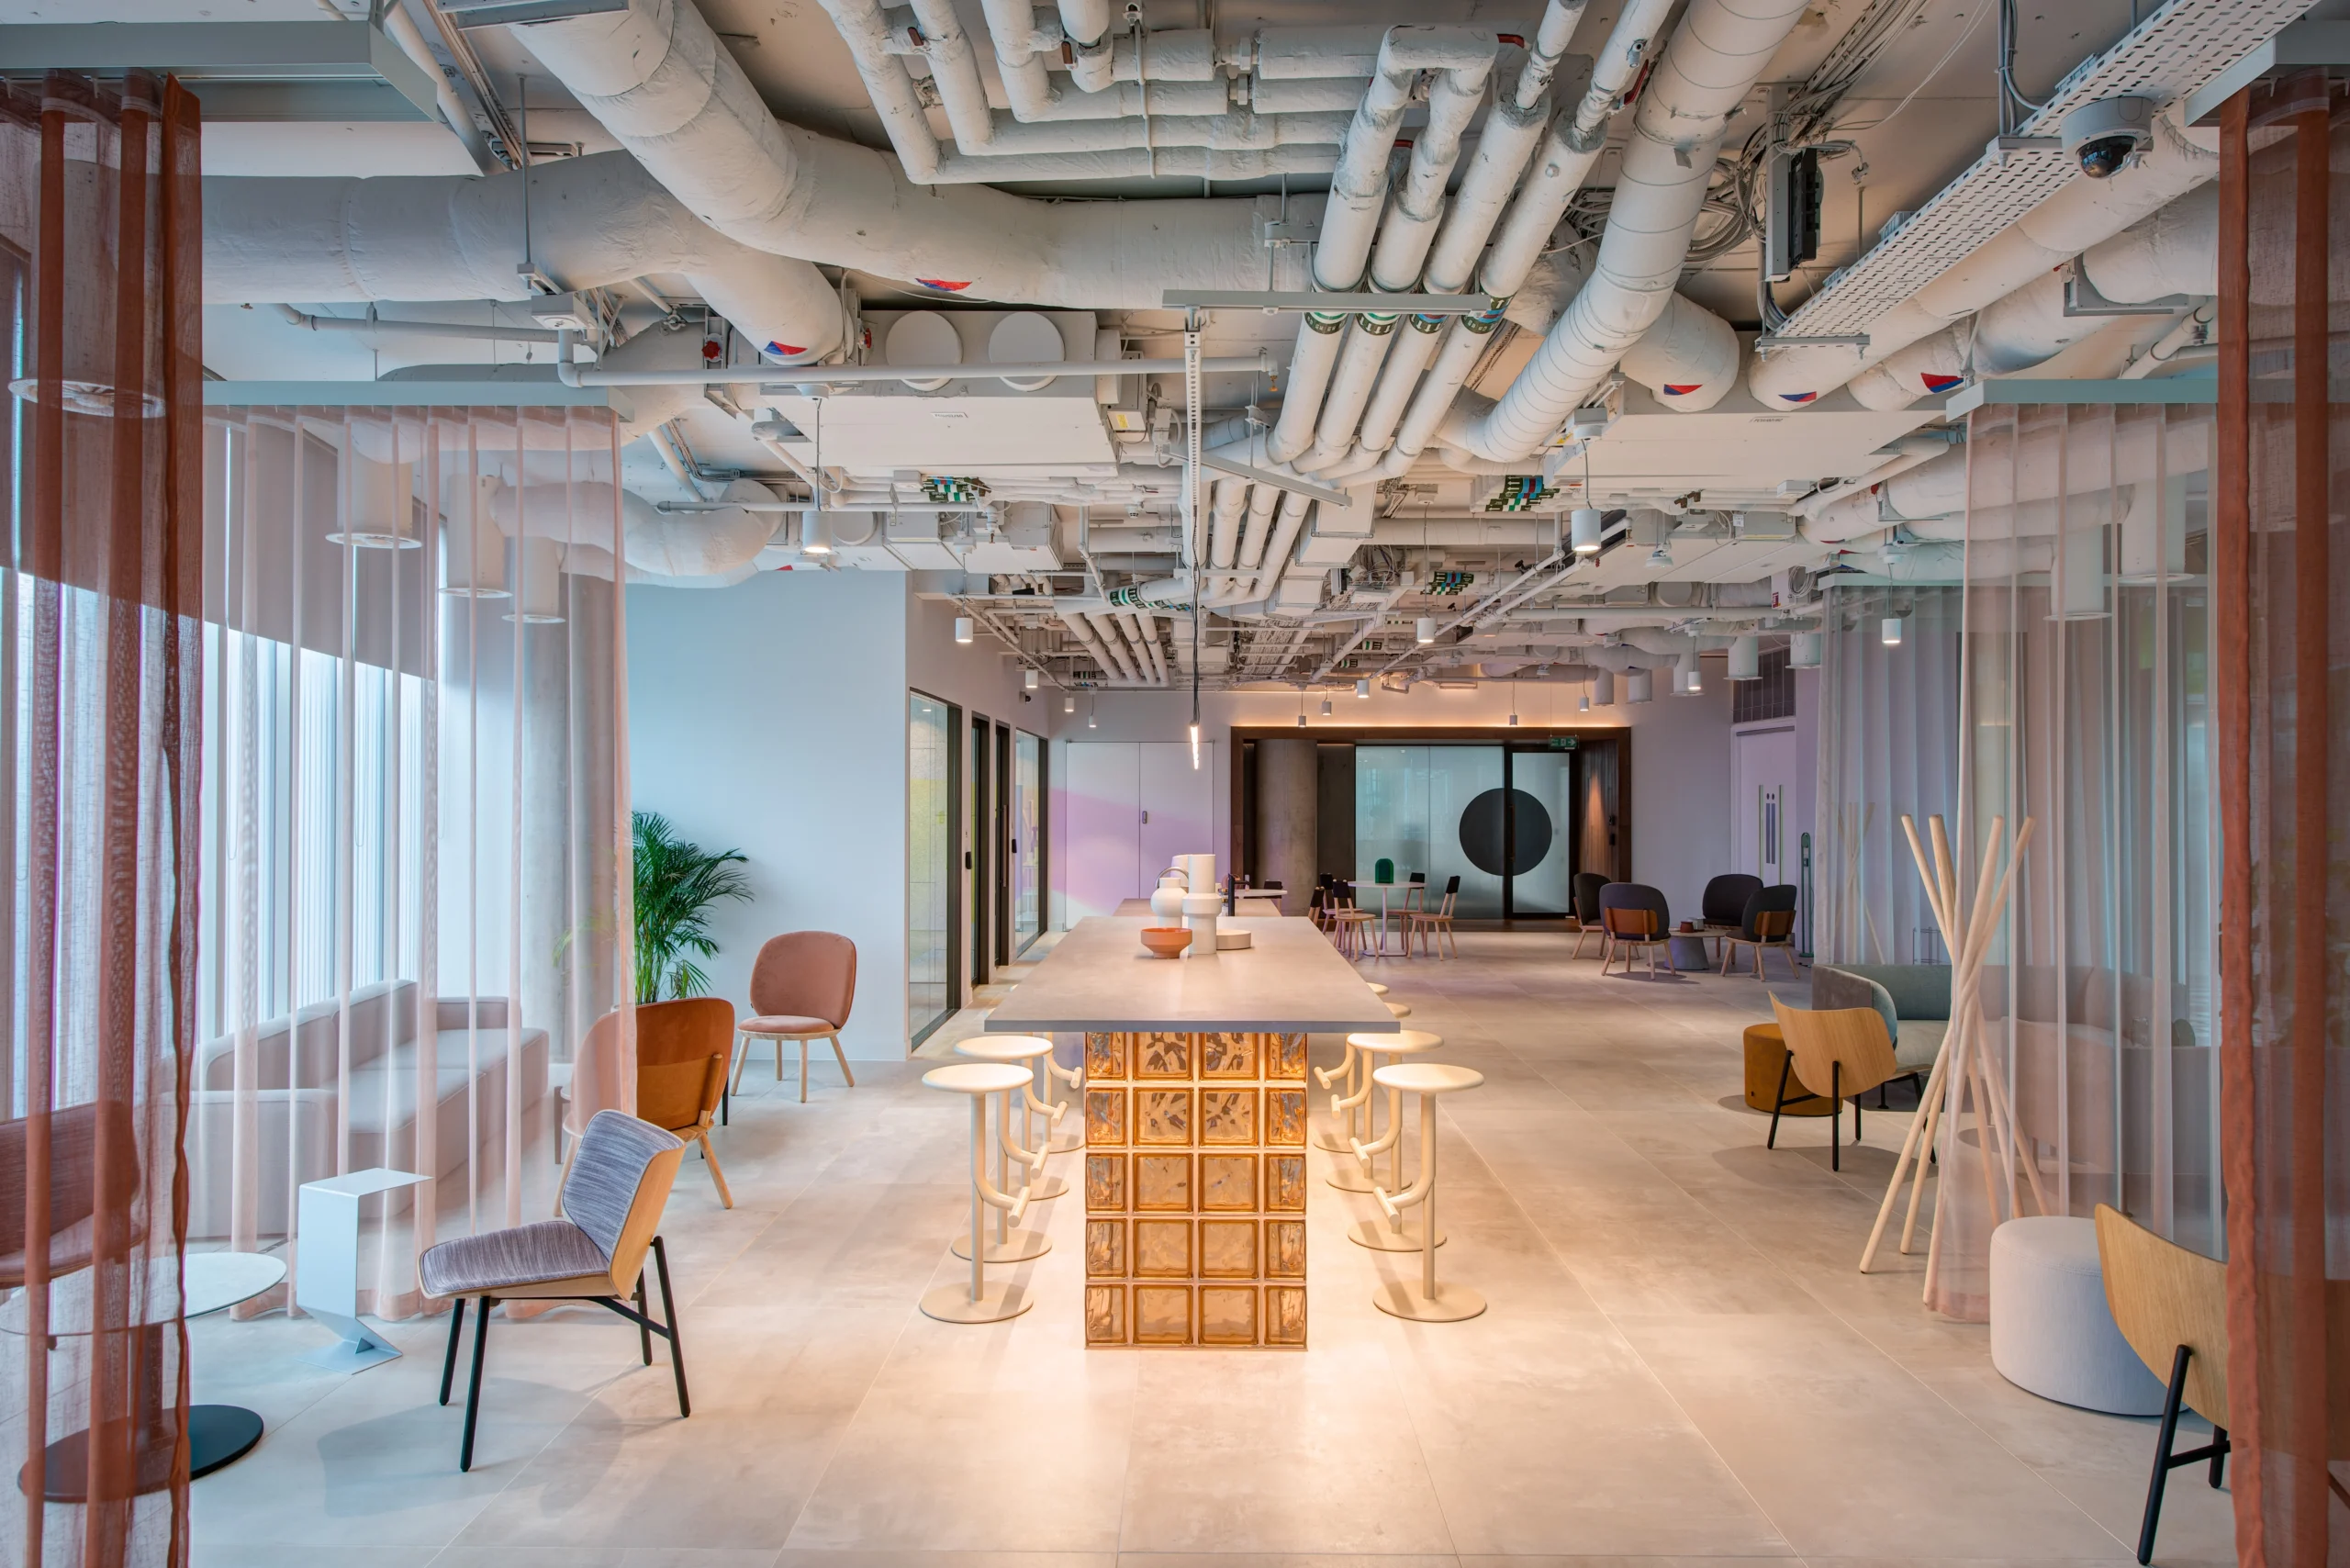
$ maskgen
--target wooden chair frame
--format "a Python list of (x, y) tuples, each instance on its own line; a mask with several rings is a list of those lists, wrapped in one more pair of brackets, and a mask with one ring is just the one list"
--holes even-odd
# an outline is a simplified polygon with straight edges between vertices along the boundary
[(1755, 914), (1755, 937), (1747, 937), (1741, 929), (1720, 932), (1723, 951), (1721, 974), (1729, 974), (1738, 948), (1742, 946), (1752, 949), (1754, 976), (1759, 980), (1764, 979), (1762, 959), (1765, 947), (1785, 952), (1790, 964), (1790, 980), (1799, 978), (1791, 935), (1795, 921), (1794, 910), (1766, 910)]
[(1774, 994), (1771, 998), (1787, 1049), (1779, 1078), (1766, 1148), (1774, 1148), (1792, 1071), (1799, 1090), (1830, 1101), (1831, 1170), (1841, 1170), (1841, 1110), (1845, 1099), (1852, 1101), (1855, 1145), (1862, 1140), (1862, 1093), (1896, 1078), (1914, 1075), (1897, 1062), (1882, 1018), (1874, 1008), (1819, 1010), (1789, 1008)]
[(1602, 958), (1602, 974), (1620, 948), (1628, 977), (1631, 972), (1631, 955), (1635, 950), (1645, 953), (1650, 976), (1655, 976), (1654, 950), (1662, 946), (1668, 951), (1668, 969), (1672, 967), (1670, 953), (1670, 935), (1661, 929), (1663, 921), (1656, 910), (1606, 906), (1601, 913), (1605, 937)]

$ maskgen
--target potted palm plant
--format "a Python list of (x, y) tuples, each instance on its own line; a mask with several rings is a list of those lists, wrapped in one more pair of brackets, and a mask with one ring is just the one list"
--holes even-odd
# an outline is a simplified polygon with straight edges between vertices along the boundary
[(636, 998), (642, 1004), (699, 994), (708, 988), (708, 976), (696, 960), (714, 957), (721, 949), (707, 925), (710, 908), (721, 899), (746, 900), (752, 895), (746, 877), (734, 868), (748, 861), (740, 851), (708, 852), (678, 836), (666, 818), (655, 812), (632, 812)]

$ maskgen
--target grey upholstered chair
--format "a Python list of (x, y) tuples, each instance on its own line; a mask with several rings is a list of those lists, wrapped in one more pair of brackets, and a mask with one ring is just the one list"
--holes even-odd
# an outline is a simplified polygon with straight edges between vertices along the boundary
[(1741, 945), (1751, 948), (1756, 979), (1763, 979), (1762, 952), (1767, 946), (1785, 953), (1792, 973), (1796, 963), (1791, 936), (1799, 890), (1794, 883), (1758, 888), (1746, 905), (1740, 924), (1736, 929), (1723, 932), (1722, 973), (1728, 974)]
[[(566, 1299), (593, 1301), (639, 1325), (643, 1364), (651, 1365), (651, 1337), (657, 1333), (668, 1341), (681, 1418), (690, 1413), (677, 1325), (659, 1225), (685, 1145), (672, 1134), (617, 1111), (604, 1110), (588, 1123), (558, 1195), (558, 1218), (442, 1242), (425, 1252), (419, 1267), (423, 1292), (431, 1299), (455, 1298), (439, 1399), (448, 1404), (469, 1295), (479, 1299), (459, 1468), (471, 1470), (490, 1307), (499, 1299)], [(648, 1249), (655, 1265), (665, 1322), (655, 1322), (647, 1313), (642, 1274)]]
[(1761, 878), (1746, 874), (1733, 873), (1717, 876), (1709, 879), (1701, 896), (1700, 924), (1709, 927), (1740, 928), (1751, 900), (1765, 889)]
[(1672, 968), (1670, 942), (1671, 919), (1668, 902), (1661, 890), (1649, 885), (1613, 881), (1602, 888), (1599, 903), (1607, 943), (1603, 953), (1603, 972), (1620, 948), (1629, 973), (1632, 952), (1644, 950), (1651, 976), (1655, 973), (1654, 954), (1658, 947), (1664, 947)]
[(1572, 906), (1578, 927), (1578, 939), (1573, 957), (1581, 958), (1587, 936), (1595, 934), (1603, 935), (1603, 956), (1605, 942), (1599, 895), (1607, 879), (1598, 872), (1576, 872), (1572, 880)]

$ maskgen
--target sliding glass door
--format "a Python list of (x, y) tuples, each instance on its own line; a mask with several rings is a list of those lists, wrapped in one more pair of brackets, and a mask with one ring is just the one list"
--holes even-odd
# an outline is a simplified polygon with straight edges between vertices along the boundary
[(1044, 827), (1045, 744), (1040, 737), (1019, 731), (1015, 734), (1013, 790), (1012, 863), (1013, 877), (1013, 954), (1015, 958), (1043, 932), (1046, 913)]

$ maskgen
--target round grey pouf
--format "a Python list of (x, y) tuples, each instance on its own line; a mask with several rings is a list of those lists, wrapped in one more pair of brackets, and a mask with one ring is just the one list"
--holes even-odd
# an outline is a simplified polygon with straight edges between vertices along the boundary
[(1993, 1365), (2010, 1383), (2043, 1397), (2102, 1413), (2127, 1416), (2159, 1416), (2166, 1392), (2121, 1335), (2104, 1296), (2094, 1220), (2065, 1216), (2033, 1216), (2006, 1221), (1992, 1233), (1989, 1262), (1990, 1338)]

